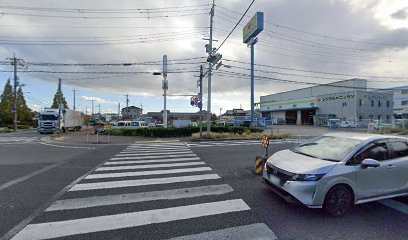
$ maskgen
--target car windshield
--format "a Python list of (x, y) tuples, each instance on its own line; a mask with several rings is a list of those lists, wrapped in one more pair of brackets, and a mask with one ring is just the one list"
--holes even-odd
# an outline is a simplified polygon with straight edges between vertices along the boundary
[(40, 115), (40, 120), (45, 121), (53, 121), (58, 120), (58, 116), (56, 115)]
[(362, 142), (359, 140), (344, 138), (324, 136), (323, 137), (319, 137), (298, 146), (292, 149), (293, 152), (312, 157), (330, 161), (334, 161), (339, 162), (343, 160), (348, 154), (358, 146)]

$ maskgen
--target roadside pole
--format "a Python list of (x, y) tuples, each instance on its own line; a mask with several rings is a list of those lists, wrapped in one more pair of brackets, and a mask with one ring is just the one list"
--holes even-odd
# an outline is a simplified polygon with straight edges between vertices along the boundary
[(200, 76), (199, 80), (200, 94), (199, 98), (201, 98), (201, 103), (199, 107), (200, 109), (200, 140), (202, 137), (202, 123), (203, 119), (202, 104), (202, 88), (203, 72), (203, 67), (201, 64), (200, 69)]
[[(209, 62), (208, 75), (208, 87), (207, 106), (207, 135), (210, 135), (211, 129), (211, 85), (212, 69), (213, 65), (212, 62)], [(213, 19), (214, 15), (215, 1), (213, 0), (212, 6), (210, 14), (210, 27), (209, 46), (209, 54), (211, 57), (213, 49), (213, 47), (212, 49), (213, 35)]]
[(58, 107), (59, 111), (58, 114), (59, 126), (58, 126), (61, 131), (61, 112), (62, 107), (61, 105), (62, 105), (61, 86), (61, 78), (59, 78), (58, 81)]
[(162, 75), (163, 73), (163, 79), (162, 88), (164, 92), (164, 103), (163, 120), (163, 124), (164, 128), (167, 128), (167, 111), (166, 100), (168, 87), (167, 74), (167, 55), (163, 55), (163, 70)]
[(18, 89), (17, 65), (17, 60), (14, 53), (13, 59), (14, 71), (14, 104), (13, 108), (14, 112), (14, 130), (17, 130), (17, 108), (18, 94), (17, 87)]

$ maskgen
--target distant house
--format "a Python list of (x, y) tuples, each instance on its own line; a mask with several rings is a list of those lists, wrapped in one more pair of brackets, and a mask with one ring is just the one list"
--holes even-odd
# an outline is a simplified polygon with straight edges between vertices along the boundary
[(245, 119), (247, 114), (245, 110), (243, 109), (231, 109), (233, 110), (228, 110), (223, 114), (219, 116), (219, 119), (223, 121), (229, 122), (233, 122), (236, 120), (243, 120)]
[[(172, 124), (174, 120), (190, 120), (193, 122), (199, 122), (200, 118), (200, 113), (198, 112), (193, 113), (183, 112), (170, 112), (170, 110), (167, 110), (167, 116), (169, 125), (173, 125)], [(150, 119), (150, 122), (158, 123), (162, 123), (163, 121), (163, 111), (159, 111), (161, 112), (149, 112), (143, 116), (143, 118)], [(207, 112), (203, 110), (203, 121), (207, 121)]]
[(121, 112), (124, 120), (132, 120), (140, 118), (142, 115), (143, 109), (142, 109), (138, 107), (133, 106), (129, 106), (129, 107), (122, 108)]

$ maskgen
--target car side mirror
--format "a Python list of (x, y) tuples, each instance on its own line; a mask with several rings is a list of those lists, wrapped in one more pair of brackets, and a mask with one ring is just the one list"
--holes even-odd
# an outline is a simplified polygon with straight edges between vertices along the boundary
[(365, 169), (369, 167), (371, 167), (375, 168), (380, 166), (380, 162), (374, 159), (364, 159), (361, 164), (361, 168), (364, 169)]

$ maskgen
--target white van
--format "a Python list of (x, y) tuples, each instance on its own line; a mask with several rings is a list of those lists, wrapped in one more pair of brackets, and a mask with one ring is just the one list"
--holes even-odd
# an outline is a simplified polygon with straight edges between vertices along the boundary
[(131, 127), (131, 123), (133, 122), (130, 121), (118, 121), (117, 125), (112, 128), (129, 128)]
[(130, 129), (131, 128), (140, 128), (147, 127), (147, 124), (143, 121), (131, 121)]

